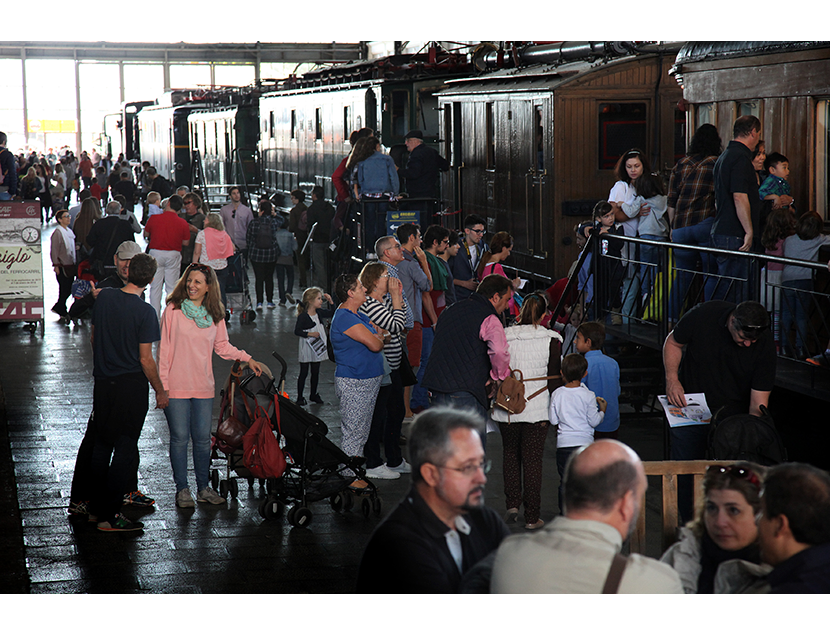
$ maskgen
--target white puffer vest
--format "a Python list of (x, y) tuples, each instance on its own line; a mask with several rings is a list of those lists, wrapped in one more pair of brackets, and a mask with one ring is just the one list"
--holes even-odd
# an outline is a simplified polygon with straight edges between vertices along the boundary
[[(550, 339), (555, 338), (562, 342), (562, 337), (556, 332), (546, 328), (529, 325), (517, 325), (504, 329), (510, 353), (510, 369), (521, 370), (524, 378), (543, 377), (547, 376), (550, 353)], [(544, 390), (526, 404), (525, 410), (521, 414), (509, 416), (509, 422), (537, 422), (549, 419), (550, 392)], [(546, 385), (547, 381), (541, 381), (525, 382), (525, 395), (528, 397)], [(508, 413), (500, 408), (494, 408), (492, 418), (498, 422), (508, 422)]]

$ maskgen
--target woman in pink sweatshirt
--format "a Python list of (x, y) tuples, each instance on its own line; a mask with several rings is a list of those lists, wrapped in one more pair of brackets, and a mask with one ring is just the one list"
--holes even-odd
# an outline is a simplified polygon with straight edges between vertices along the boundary
[(223, 359), (245, 361), (258, 376), (262, 367), (245, 352), (230, 345), (225, 320), (225, 308), (221, 302), (219, 286), (215, 272), (207, 265), (192, 262), (188, 267), (167, 299), (167, 305), (161, 319), (161, 340), (159, 346), (159, 369), (161, 380), (170, 400), (165, 412), (170, 431), (170, 457), (177, 490), (176, 505), (180, 507), (196, 507), (188, 486), (187, 467), (187, 448), (189, 438), (193, 443), (193, 461), (197, 487), (197, 501), (220, 505), (226, 501), (209, 486), (211, 422), (215, 389), (211, 355), (214, 351)]

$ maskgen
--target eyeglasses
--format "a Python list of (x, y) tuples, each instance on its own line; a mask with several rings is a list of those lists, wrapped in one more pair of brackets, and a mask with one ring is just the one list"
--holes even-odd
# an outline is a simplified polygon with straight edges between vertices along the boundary
[(485, 459), (478, 463), (469, 464), (459, 468), (457, 467), (452, 467), (444, 465), (438, 465), (437, 467), (451, 470), (459, 472), (464, 476), (468, 478), (473, 476), (479, 469), (483, 471), (484, 475), (490, 472), (492, 465), (492, 461), (489, 459)]
[(479, 229), (481, 230), (475, 229), (471, 229), (470, 231), (474, 233), (481, 234), (483, 235), (486, 231), (485, 229)]
[(727, 474), (737, 478), (745, 479), (746, 480), (753, 485), (759, 488), (761, 487), (761, 482), (759, 476), (749, 469), (735, 465), (724, 466), (714, 465), (710, 465), (707, 469), (707, 474)]
[(449, 244), (449, 239), (445, 239), (441, 241), (441, 244)]

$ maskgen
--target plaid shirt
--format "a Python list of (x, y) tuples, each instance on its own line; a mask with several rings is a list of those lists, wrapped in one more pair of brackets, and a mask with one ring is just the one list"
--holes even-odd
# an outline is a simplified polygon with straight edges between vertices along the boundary
[[(266, 263), (277, 261), (277, 225), (274, 217), (266, 216), (264, 217), (260, 216), (253, 219), (249, 224), (247, 229), (246, 240), (249, 259), (253, 262)], [(270, 231), (271, 237), (271, 246), (267, 248), (256, 248), (257, 238), (260, 228)]]
[[(412, 329), (414, 326), (414, 315), (412, 309), (406, 299), (405, 295), (404, 293), (403, 299), (405, 314), (405, 329)], [(381, 261), (382, 263), (386, 265), (389, 275), (399, 280), (403, 284), (397, 267), (389, 263)], [(383, 296), (388, 298), (388, 293), (387, 296)]]
[(763, 200), (766, 196), (771, 195), (779, 196), (784, 195), (791, 196), (791, 187), (787, 180), (770, 174), (764, 181), (759, 190), (760, 199)]
[(671, 173), (667, 206), (676, 209), (672, 227), (674, 229), (696, 225), (706, 219), (715, 215), (714, 181), (713, 170), (718, 156), (710, 156), (701, 160), (697, 157), (686, 156), (679, 160)]

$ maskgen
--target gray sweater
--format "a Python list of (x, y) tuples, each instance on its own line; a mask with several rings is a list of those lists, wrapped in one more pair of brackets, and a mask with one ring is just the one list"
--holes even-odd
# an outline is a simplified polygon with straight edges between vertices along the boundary
[[(817, 262), (819, 250), (825, 245), (830, 245), (830, 236), (826, 235), (822, 235), (810, 240), (803, 240), (796, 235), (792, 235), (784, 240), (784, 257), (787, 258)], [(783, 270), (782, 281), (811, 279), (813, 270), (811, 268), (785, 264)]]

